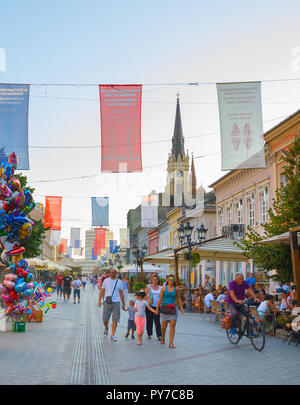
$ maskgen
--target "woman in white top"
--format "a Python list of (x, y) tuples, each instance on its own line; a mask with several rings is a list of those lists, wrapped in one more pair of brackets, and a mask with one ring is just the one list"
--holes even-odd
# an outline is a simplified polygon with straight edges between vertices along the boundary
[(268, 315), (272, 312), (276, 312), (277, 310), (277, 309), (273, 304), (273, 296), (267, 294), (265, 300), (261, 302), (257, 309), (257, 311), (259, 315), (262, 319), (266, 319), (266, 315)]
[[(151, 279), (151, 284), (147, 285), (145, 289), (145, 292), (150, 299), (150, 307), (155, 310), (156, 309), (160, 293), (162, 287), (159, 284), (160, 280), (157, 274), (154, 274)], [(161, 331), (160, 314), (156, 314), (146, 309), (146, 320), (147, 338), (150, 339), (153, 333), (153, 320), (155, 324), (156, 333), (158, 340), (161, 340)]]

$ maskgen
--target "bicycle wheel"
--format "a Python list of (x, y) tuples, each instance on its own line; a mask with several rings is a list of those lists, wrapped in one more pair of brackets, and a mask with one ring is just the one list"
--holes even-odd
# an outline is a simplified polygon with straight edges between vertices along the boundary
[(238, 327), (235, 328), (235, 333), (233, 336), (230, 332), (230, 329), (226, 329), (226, 333), (229, 341), (234, 345), (237, 345), (240, 340), (242, 336), (241, 325), (241, 321), (239, 317), (237, 321)]
[(264, 327), (261, 322), (253, 321), (252, 320), (249, 324), (249, 328), (250, 336), (249, 336), (251, 343), (255, 350), (260, 351), (264, 350), (265, 342), (265, 332)]

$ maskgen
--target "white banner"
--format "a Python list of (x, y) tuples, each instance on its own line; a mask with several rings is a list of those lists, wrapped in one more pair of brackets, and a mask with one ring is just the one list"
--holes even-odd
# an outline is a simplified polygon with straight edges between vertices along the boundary
[(150, 228), (158, 226), (158, 196), (155, 194), (147, 196), (142, 196), (141, 211), (141, 226), (144, 227), (150, 227)]
[(80, 228), (71, 228), (70, 231), (70, 246), (73, 248), (79, 249), (80, 247)]
[(60, 245), (60, 241), (61, 231), (59, 230), (51, 230), (50, 233), (50, 246), (55, 246), (59, 247)]
[(120, 231), (120, 248), (130, 248), (129, 237), (129, 229), (125, 228), (121, 228)]
[(217, 84), (220, 126), (222, 162), (222, 170), (254, 168), (265, 168), (264, 142), (263, 135), (262, 113), (261, 102), (261, 82), (246, 82), (244, 83), (227, 83)]

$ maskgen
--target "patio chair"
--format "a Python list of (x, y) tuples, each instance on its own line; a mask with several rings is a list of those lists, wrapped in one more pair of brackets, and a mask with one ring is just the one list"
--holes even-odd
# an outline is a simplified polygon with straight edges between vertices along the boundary
[(220, 303), (221, 302), (215, 301), (214, 302), (216, 313), (216, 318), (215, 320), (219, 322), (221, 318), (222, 313), (222, 309)]
[(215, 321), (217, 317), (217, 313), (216, 304), (215, 306), (216, 301), (212, 300), (210, 300), (211, 308), (211, 315), (210, 320), (212, 320), (212, 319), (215, 315)]

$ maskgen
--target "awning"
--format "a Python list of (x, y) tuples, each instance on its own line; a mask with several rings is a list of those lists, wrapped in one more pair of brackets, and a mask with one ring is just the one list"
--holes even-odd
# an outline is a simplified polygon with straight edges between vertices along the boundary
[[(226, 261), (231, 262), (248, 262), (249, 260), (247, 256), (243, 252), (243, 251), (233, 244), (234, 240), (227, 238), (221, 238), (211, 241), (204, 242), (201, 246), (193, 248), (192, 252), (200, 254), (200, 260)], [(179, 251), (179, 255), (182, 256), (187, 250)]]
[[(270, 238), (257, 242), (254, 243), (254, 245), (258, 244), (261, 245), (265, 244), (270, 245), (274, 245), (283, 243), (284, 244), (290, 244), (290, 232), (286, 232), (279, 235), (274, 236)], [(298, 239), (298, 243), (300, 247), (300, 232), (297, 233)]]
[[(160, 269), (160, 268), (149, 263), (143, 263), (143, 272), (146, 273), (159, 273), (163, 272), (163, 269)], [(127, 266), (121, 269), (121, 273), (136, 273), (137, 271), (137, 267), (134, 263), (133, 265)], [(138, 266), (138, 273), (142, 272), (141, 271), (140, 266)]]
[[(144, 262), (159, 263), (174, 264), (175, 260), (174, 257), (174, 253), (173, 249), (164, 249), (159, 252), (146, 256), (143, 259)], [(184, 263), (183, 262), (187, 264), (188, 262), (183, 259), (184, 258), (179, 258), (180, 265)]]

